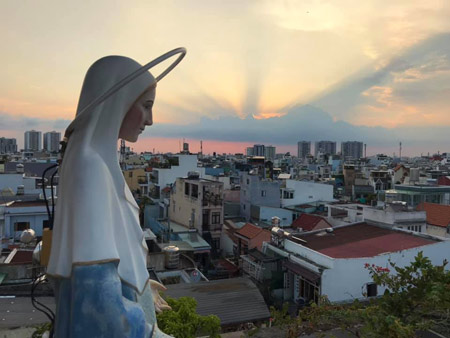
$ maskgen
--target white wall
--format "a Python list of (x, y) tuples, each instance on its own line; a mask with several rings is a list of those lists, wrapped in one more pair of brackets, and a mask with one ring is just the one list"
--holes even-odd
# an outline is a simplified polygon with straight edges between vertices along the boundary
[[(321, 294), (327, 296), (329, 300), (333, 302), (350, 301), (357, 299), (364, 299), (363, 292), (366, 292), (366, 284), (372, 282), (368, 270), (363, 267), (365, 263), (390, 268), (392, 274), (392, 269), (387, 262), (389, 258), (400, 267), (404, 267), (412, 262), (419, 251), (423, 251), (424, 256), (428, 257), (434, 265), (442, 265), (443, 260), (449, 258), (450, 246), (450, 241), (437, 242), (437, 243), (392, 253), (384, 254), (378, 256), (367, 258), (333, 259), (333, 267), (323, 271), (322, 277)], [(378, 295), (383, 294), (384, 288), (378, 286)]]
[(290, 180), (286, 180), (286, 188), (294, 190), (294, 194), (293, 199), (282, 199), (281, 202), (282, 207), (289, 206), (297, 205), (311, 202), (320, 201), (333, 201), (333, 186), (331, 185), (311, 182), (303, 181)]
[(156, 168), (153, 170), (158, 171), (158, 184), (161, 190), (168, 185), (174, 183), (178, 177), (186, 177), (189, 171), (195, 171), (199, 172), (201, 178), (203, 178), (205, 174), (205, 168), (199, 167), (197, 165), (197, 155), (176, 155), (179, 159), (179, 165), (174, 167), (174, 165), (170, 168), (165, 169), (163, 168)]
[(17, 194), (17, 187), (24, 184), (23, 174), (0, 174), (0, 191), (6, 188), (11, 188), (15, 194), (16, 192)]
[(285, 209), (281, 208), (277, 208), (262, 206), (260, 206), (260, 221), (263, 221), (270, 224), (271, 223), (271, 219), (275, 216), (280, 218), (280, 226), (285, 227), (289, 226), (292, 224), (293, 220), (293, 215), (295, 212)]

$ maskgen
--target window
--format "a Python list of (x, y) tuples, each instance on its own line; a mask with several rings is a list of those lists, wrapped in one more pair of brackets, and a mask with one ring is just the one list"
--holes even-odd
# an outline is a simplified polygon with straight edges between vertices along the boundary
[(265, 197), (266, 195), (266, 191), (265, 190), (261, 190), (261, 197)]
[(243, 209), (246, 210), (246, 206), (247, 205), (243, 204)]
[(220, 224), (220, 212), (213, 212), (212, 215), (212, 224)]
[(30, 223), (28, 222), (17, 222), (14, 224), (15, 230), (16, 231), (22, 231), (26, 230), (30, 228)]
[(189, 183), (185, 183), (185, 195), (188, 196), (190, 195), (190, 185)]
[(377, 296), (377, 284), (373, 283), (368, 283), (367, 286), (367, 297), (373, 297)]
[(191, 197), (198, 198), (198, 185), (194, 184), (191, 184), (191, 186), (192, 192)]
[(249, 184), (249, 180), (248, 177), (246, 181), (247, 185)]
[(128, 174), (130, 179), (131, 178), (133, 177), (133, 173), (131, 170)]

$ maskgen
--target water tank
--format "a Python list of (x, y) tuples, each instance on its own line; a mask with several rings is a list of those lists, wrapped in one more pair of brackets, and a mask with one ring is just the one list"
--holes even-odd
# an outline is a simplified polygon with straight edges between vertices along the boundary
[(410, 171), (410, 183), (412, 183), (419, 182), (420, 178), (419, 180), (420, 175), (419, 168), (411, 168)]
[(165, 253), (165, 265), (167, 269), (177, 269), (179, 266), (179, 248), (176, 246), (168, 246), (163, 249)]
[(24, 165), (22, 164), (17, 164), (16, 167), (16, 173), (24, 173)]
[(33, 240), (35, 239), (35, 231), (31, 229), (28, 229), (23, 231), (20, 237), (20, 241), (23, 243), (29, 243)]
[(199, 179), (200, 175), (201, 174), (197, 171), (189, 171), (188, 174), (188, 179)]
[(36, 264), (40, 265), (41, 258), (42, 242), (43, 241), (40, 241), (35, 248), (33, 252), (32, 259), (33, 263)]

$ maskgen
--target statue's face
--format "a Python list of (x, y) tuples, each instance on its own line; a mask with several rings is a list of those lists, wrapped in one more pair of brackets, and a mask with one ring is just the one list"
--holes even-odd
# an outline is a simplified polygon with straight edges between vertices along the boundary
[(122, 123), (119, 133), (119, 138), (123, 139), (130, 142), (136, 142), (139, 136), (143, 131), (145, 127), (153, 124), (152, 115), (152, 109), (156, 94), (155, 87), (153, 87), (142, 94), (135, 102), (127, 113)]

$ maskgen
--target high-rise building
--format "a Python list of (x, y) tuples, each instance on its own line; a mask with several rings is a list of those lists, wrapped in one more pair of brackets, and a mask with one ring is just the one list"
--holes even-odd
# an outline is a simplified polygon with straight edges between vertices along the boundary
[(267, 146), (265, 146), (265, 155), (264, 155), (266, 160), (268, 160), (273, 161), (275, 159), (276, 151), (276, 147), (271, 145)]
[(24, 150), (29, 151), (40, 151), (42, 148), (42, 143), (41, 132), (39, 131), (32, 130), (30, 131), (26, 131), (24, 135)]
[(265, 147), (264, 145), (256, 144), (253, 147), (253, 156), (265, 156)]
[(43, 136), (44, 142), (44, 149), (48, 152), (58, 152), (59, 150), (59, 146), (61, 138), (61, 133), (55, 131), (51, 131), (51, 132), (44, 133), (44, 138)]
[(247, 147), (246, 150), (246, 156), (253, 156), (253, 147)]
[(0, 140), (0, 154), (16, 153), (17, 151), (17, 142), (15, 138), (7, 138), (1, 137)]
[(315, 142), (315, 156), (316, 158), (319, 153), (331, 155), (335, 155), (336, 153), (336, 142), (330, 141), (317, 141), (319, 142)]
[(311, 154), (311, 142), (309, 141), (299, 141), (298, 144), (298, 151), (297, 156), (300, 158), (306, 158), (307, 155)]
[(353, 141), (348, 141), (346, 142), (342, 142), (341, 145), (341, 152), (343, 159), (349, 158), (358, 159), (362, 157), (363, 155), (363, 146), (364, 148), (363, 142)]

